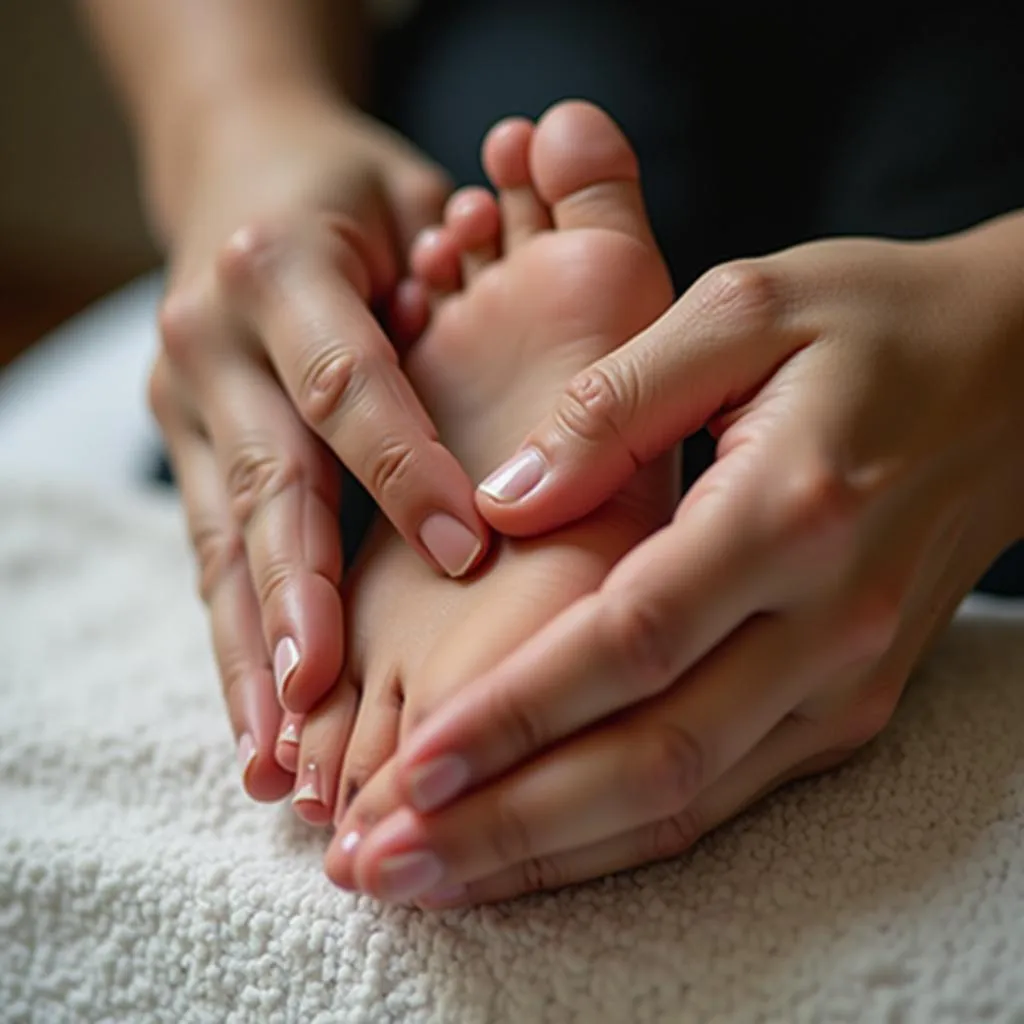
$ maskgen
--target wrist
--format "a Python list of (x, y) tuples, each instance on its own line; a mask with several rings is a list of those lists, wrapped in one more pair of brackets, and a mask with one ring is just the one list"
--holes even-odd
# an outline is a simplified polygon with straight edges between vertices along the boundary
[(976, 345), (981, 368), (980, 395), (994, 424), (993, 443), (996, 449), (999, 486), (1013, 540), (1024, 538), (1024, 282), (1019, 269), (1024, 263), (1024, 213), (1015, 213), (992, 221), (939, 243), (950, 258), (952, 292), (960, 308), (956, 319), (962, 322), (963, 337)]
[(325, 127), (356, 123), (359, 115), (344, 97), (316, 83), (288, 76), (272, 77), (259, 82), (236, 79), (206, 93), (191, 89), (175, 93), (149, 121), (141, 144), (143, 189), (152, 228), (159, 241), (171, 247), (197, 201), (197, 194), (210, 185), (211, 178), (228, 176), (241, 183), (252, 177), (254, 170), (282, 151), (296, 134), (296, 126), (309, 123)]

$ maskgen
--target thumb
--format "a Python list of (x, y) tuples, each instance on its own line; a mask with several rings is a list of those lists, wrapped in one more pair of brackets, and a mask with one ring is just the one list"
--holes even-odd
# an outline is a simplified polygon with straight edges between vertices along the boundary
[(572, 522), (593, 511), (623, 486), (641, 466), (651, 461), (700, 428), (717, 413), (749, 398), (787, 357), (811, 339), (789, 318), (779, 269), (763, 260), (717, 266), (692, 286), (661, 318), (619, 349), (577, 374), (568, 384), (550, 414), (527, 437), (516, 454), (479, 485), (476, 498), (479, 511), (497, 531), (514, 536), (536, 535)]

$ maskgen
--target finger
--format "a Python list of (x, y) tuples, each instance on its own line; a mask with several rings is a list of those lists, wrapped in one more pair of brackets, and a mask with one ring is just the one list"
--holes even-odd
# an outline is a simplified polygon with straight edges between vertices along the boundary
[(722, 266), (701, 279), (657, 321), (629, 342), (571, 379), (550, 415), (523, 441), (518, 452), (478, 487), (477, 499), (482, 514), (500, 531), (515, 536), (542, 533), (584, 516), (617, 491), (638, 469), (704, 425), (714, 414), (755, 390), (788, 355), (814, 338), (809, 328), (790, 316), (790, 287), (777, 263), (767, 260)]
[(315, 237), (296, 240), (287, 235), (249, 231), (235, 236), (221, 263), (221, 279), (267, 348), (268, 354), (301, 416), (325, 441), (366, 488), (405, 539), (429, 562), (453, 578), (466, 574), (482, 555), (487, 539), (486, 527), (475, 511), (470, 481), (456, 459), (441, 445), (428, 416), (398, 364), (396, 354), (367, 306), (368, 285), (356, 242), (337, 231), (315, 233)]
[[(546, 754), (490, 787), (477, 791), (444, 812), (423, 819), (405, 809), (375, 828), (363, 839), (356, 853), (355, 874), (363, 889), (380, 898), (401, 901), (419, 897), (425, 884), (464, 884), (530, 858), (547, 856), (608, 838), (681, 813), (768, 734), (821, 676), (822, 656), (817, 649), (793, 656), (807, 634), (807, 619), (762, 616), (752, 620), (711, 655), (694, 673), (663, 697)], [(410, 866), (415, 857), (423, 872), (414, 878)]]
[(597, 593), (576, 602), (491, 671), (457, 693), (410, 735), (399, 752), (401, 785), (410, 805), (424, 812), (438, 808), (459, 793), (501, 773), (545, 747), (617, 711), (660, 693), (716, 644), (767, 602), (771, 580), (765, 576), (766, 550), (751, 504), (740, 490), (730, 501), (715, 493), (625, 556)]
[(529, 893), (554, 890), (686, 853), (697, 841), (790, 780), (834, 766), (841, 757), (822, 753), (822, 731), (805, 720), (786, 718), (748, 754), (682, 812), (599, 841), (549, 855), (529, 858), (484, 878), (461, 885), (443, 886), (417, 901), (422, 906), (433, 909), (501, 902)]
[(298, 417), (276, 380), (244, 352), (240, 358), (220, 362), (203, 385), (202, 407), (236, 523), (242, 531), (250, 576), (260, 608), (266, 645), (270, 652), (279, 699), (287, 709), (300, 713), (309, 710), (335, 683), (342, 667), (344, 627), (339, 589), (342, 567), (341, 537), (339, 527), (339, 476), (332, 456)]
[(281, 718), (256, 601), (246, 567), (242, 539), (230, 511), (215, 458), (207, 442), (186, 417), (165, 373), (157, 372), (151, 390), (154, 409), (164, 431), (186, 514), (190, 535), (199, 564), (201, 592), (210, 612), (214, 651), (228, 713), (237, 742), (244, 788), (257, 800), (279, 800), (291, 787), (291, 776), (274, 761), (274, 747)]

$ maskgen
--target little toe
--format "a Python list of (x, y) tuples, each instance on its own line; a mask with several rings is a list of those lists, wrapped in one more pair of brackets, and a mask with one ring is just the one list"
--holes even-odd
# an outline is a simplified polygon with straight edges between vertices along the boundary
[(445, 227), (452, 235), (461, 253), (461, 262), (463, 281), (468, 283), (482, 270), (498, 258), (500, 250), (501, 219), (495, 197), (486, 189), (471, 186), (459, 190), (449, 200), (445, 213)]
[(413, 276), (427, 291), (433, 301), (441, 299), (460, 288), (462, 281), (461, 274), (460, 249), (453, 234), (446, 227), (436, 226), (424, 230), (416, 238), (411, 248), (409, 260)]
[(551, 209), (558, 229), (603, 228), (625, 233), (650, 246), (655, 246), (640, 188), (638, 161), (627, 139), (611, 118), (594, 105), (581, 101), (565, 101), (551, 108), (540, 120), (535, 131), (529, 158), (531, 174), (538, 192)]
[(370, 686), (364, 691), (358, 714), (349, 740), (338, 787), (334, 821), (339, 821), (359, 791), (391, 756), (397, 748), (399, 725), (403, 701), (399, 681), (393, 677), (380, 685)]
[(490, 131), (483, 145), (483, 164), (490, 180), (499, 193), (499, 202), (503, 225), (503, 240), (505, 251), (509, 251), (539, 232), (550, 229), (553, 223), (548, 208), (535, 191), (531, 177), (529, 159), (535, 127), (527, 118), (510, 118), (501, 122)]
[(293, 791), (292, 804), (297, 814), (309, 823), (320, 825), (330, 823), (336, 799), (338, 780), (358, 707), (359, 696), (354, 684), (343, 678), (328, 697), (304, 719), (296, 761), (296, 783)]

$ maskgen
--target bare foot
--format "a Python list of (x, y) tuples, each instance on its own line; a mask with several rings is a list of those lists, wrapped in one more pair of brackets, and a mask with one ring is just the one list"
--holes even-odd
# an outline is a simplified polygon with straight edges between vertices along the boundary
[[(625, 138), (607, 116), (591, 105), (573, 101), (553, 108), (535, 125), (519, 118), (493, 128), (484, 145), (484, 162), (499, 197), (480, 189), (465, 189), (450, 200), (444, 225), (420, 237), (412, 256), (413, 271), (432, 293), (432, 322), (407, 359), (406, 370), (448, 446), (477, 481), (512, 454), (527, 430), (549, 412), (568, 379), (649, 325), (673, 299), (670, 281), (650, 231), (643, 206), (635, 157)], [(677, 500), (674, 456), (644, 469), (620, 494), (582, 522), (531, 541), (501, 539), (491, 559), (468, 581), (456, 581), (433, 574), (384, 521), (378, 523), (351, 578), (345, 604), (349, 614), (347, 677), (303, 724), (294, 806), (310, 822), (327, 822), (394, 751), (400, 738), (448, 695), (510, 652), (574, 600), (597, 588), (616, 561), (669, 518)]]

